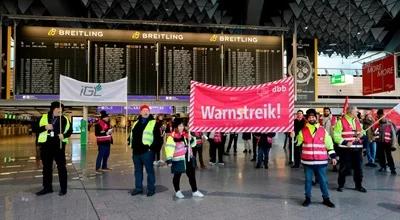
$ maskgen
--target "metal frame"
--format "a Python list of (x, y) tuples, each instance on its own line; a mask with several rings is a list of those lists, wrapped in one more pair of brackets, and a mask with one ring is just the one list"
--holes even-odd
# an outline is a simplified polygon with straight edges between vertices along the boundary
[(250, 25), (241, 25), (219, 24), (187, 24), (158, 21), (131, 20), (121, 19), (108, 19), (88, 18), (76, 17), (54, 16), (43, 16), (21, 15), (16, 15), (6, 14), (1, 16), (3, 19), (18, 20), (26, 20), (49, 21), (76, 22), (91, 23), (114, 24), (125, 24), (136, 25), (153, 26), (162, 27), (160, 26), (169, 27), (175, 27), (198, 28), (207, 28), (228, 29), (232, 29), (267, 31), (280, 31), (285, 32), (290, 31), (288, 27), (259, 26)]

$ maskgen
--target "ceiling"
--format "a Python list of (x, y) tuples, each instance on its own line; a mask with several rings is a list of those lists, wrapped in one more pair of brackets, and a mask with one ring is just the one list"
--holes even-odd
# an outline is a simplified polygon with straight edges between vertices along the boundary
[[(400, 0), (282, 0), (278, 1), (256, 0), (67, 0), (1, 0), (0, 5), (0, 14), (12, 14), (46, 16), (62, 16), (88, 18), (144, 20), (163, 22), (174, 22), (182, 24), (225, 24), (248, 25), (279, 27), (288, 27), (289, 31), (284, 34), (290, 43), (296, 20), (299, 39), (318, 37), (320, 41), (319, 51), (330, 55), (335, 52), (346, 57), (351, 54), (359, 56), (368, 51), (387, 51), (392, 52), (399, 51), (400, 45)], [(120, 24), (92, 24), (77, 22), (23, 21), (27, 24), (112, 28), (138, 28)], [(232, 33), (257, 34), (281, 34), (276, 31), (247, 31), (239, 29), (223, 30)], [(190, 30), (197, 32), (215, 32), (222, 31), (215, 28), (197, 27)], [(174, 28), (173, 31), (182, 31), (187, 29), (179, 28)], [(148, 30), (155, 26), (139, 27)], [(3, 21), (7, 22), (7, 18)]]

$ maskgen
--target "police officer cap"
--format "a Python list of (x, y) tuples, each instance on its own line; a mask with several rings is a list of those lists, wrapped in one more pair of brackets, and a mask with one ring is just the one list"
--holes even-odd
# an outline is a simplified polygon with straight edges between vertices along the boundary
[(307, 117), (311, 116), (315, 116), (316, 118), (317, 114), (317, 113), (315, 109), (308, 109), (306, 112)]

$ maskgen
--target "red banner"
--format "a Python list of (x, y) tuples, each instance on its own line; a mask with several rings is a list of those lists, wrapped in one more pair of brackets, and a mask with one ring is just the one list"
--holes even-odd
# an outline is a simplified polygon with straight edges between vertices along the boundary
[(395, 90), (395, 55), (390, 55), (376, 61), (373, 61), (363, 65), (362, 69), (363, 81), (363, 95), (367, 95), (382, 92)]
[(225, 87), (209, 85), (193, 81), (191, 82), (190, 105), (189, 130), (196, 132), (210, 132), (214, 131), (221, 132), (288, 132), (293, 130), (294, 120), (294, 83), (292, 78), (288, 78), (264, 84), (246, 87)]

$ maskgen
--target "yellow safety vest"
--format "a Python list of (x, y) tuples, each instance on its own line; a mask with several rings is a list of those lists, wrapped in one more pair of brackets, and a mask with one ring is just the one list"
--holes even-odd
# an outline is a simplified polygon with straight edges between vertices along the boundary
[[(152, 144), (154, 139), (153, 132), (156, 122), (156, 120), (150, 120), (146, 126), (143, 132), (142, 139), (142, 143), (149, 146)], [(133, 137), (132, 132), (138, 121), (135, 121), (132, 127), (130, 135), (130, 142), (132, 148)]]
[[(47, 130), (40, 133), (38, 139), (38, 143), (45, 143), (47, 140), (48, 133)], [(39, 123), (39, 127), (46, 126), (48, 123), (48, 114), (43, 114)], [(65, 130), (63, 134), (66, 134), (70, 127), (70, 123), (67, 117), (65, 116), (64, 116), (67, 122), (65, 128)], [(68, 143), (68, 138), (64, 138), (63, 141), (63, 142)]]

